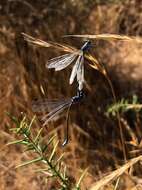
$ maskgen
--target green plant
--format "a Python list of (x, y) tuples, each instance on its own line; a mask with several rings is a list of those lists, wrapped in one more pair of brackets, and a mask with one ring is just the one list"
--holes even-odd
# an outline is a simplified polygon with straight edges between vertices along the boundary
[(140, 111), (142, 108), (142, 103), (141, 105), (138, 101), (138, 97), (135, 95), (133, 95), (132, 100), (133, 101), (129, 101), (129, 100), (123, 98), (119, 101), (114, 104), (110, 105), (107, 109), (106, 115), (108, 116), (113, 115), (111, 116), (116, 116), (117, 112), (123, 113), (129, 111), (129, 110)]
[(41, 173), (46, 174), (47, 178), (51, 178), (55, 179), (59, 183), (60, 189), (71, 190), (69, 189), (79, 190), (80, 188), (80, 184), (87, 170), (85, 170), (76, 184), (72, 184), (72, 183), (67, 175), (67, 168), (65, 164), (63, 163), (63, 159), (64, 153), (59, 156), (56, 154), (59, 141), (56, 140), (56, 135), (53, 136), (47, 140), (47, 143), (43, 142), (42, 134), (43, 128), (42, 128), (36, 132), (32, 130), (32, 126), (34, 122), (35, 118), (35, 117), (30, 121), (28, 120), (26, 116), (25, 115), (21, 121), (20, 121), (16, 118), (10, 115), (9, 115), (12, 120), (15, 123), (16, 127), (9, 130), (13, 132), (21, 138), (12, 142), (8, 143), (8, 145), (17, 144), (24, 145), (25, 149), (24, 151), (33, 153), (33, 159), (20, 164), (20, 165), (16, 166), (16, 169), (17, 168), (33, 164), (38, 164), (43, 166), (37, 170), (36, 171)]

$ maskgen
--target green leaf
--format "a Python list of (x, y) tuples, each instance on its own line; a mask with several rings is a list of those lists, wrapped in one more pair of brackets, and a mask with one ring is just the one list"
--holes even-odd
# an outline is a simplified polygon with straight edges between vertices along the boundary
[(47, 144), (47, 146), (52, 143), (55, 138), (57, 135), (56, 134), (52, 136), (49, 140)]
[(36, 144), (39, 140), (39, 138), (43, 129), (42, 127), (38, 132), (36, 137), (35, 137), (34, 141)]
[(33, 170), (36, 172), (49, 171), (51, 170), (48, 168), (40, 168), (42, 169)]
[(57, 141), (53, 148), (53, 149), (49, 158), (49, 161), (50, 163), (53, 158), (58, 145), (59, 141)]
[(33, 150), (34, 152), (35, 150), (35, 148), (33, 144), (32, 143), (28, 143), (30, 144), (27, 144), (27, 147), (24, 151), (24, 152)]
[(31, 121), (28, 127), (28, 131), (30, 131), (32, 125), (35, 120), (36, 116), (34, 116)]
[(42, 160), (42, 157), (41, 157), (34, 159), (23, 163), (15, 167), (16, 168), (22, 167), (30, 164), (38, 162)]
[(55, 166), (59, 163), (60, 163), (60, 162), (62, 159), (64, 155), (64, 152), (57, 160)]
[(63, 174), (63, 178), (66, 178), (66, 174), (67, 168), (65, 164)]
[(81, 183), (89, 168), (86, 168), (80, 177), (78, 183), (76, 184), (76, 188), (80, 189), (79, 188)]
[(48, 146), (45, 144), (46, 145), (42, 145), (41, 148), (42, 153), (43, 153), (47, 150)]
[[(17, 133), (20, 133), (25, 124), (26, 117), (25, 115), (20, 123), (20, 125), (17, 129)], [(23, 130), (22, 133), (24, 132)]]
[(19, 144), (22, 144), (20, 143), (24, 141), (22, 140), (15, 140), (17, 141), (13, 141), (6, 144), (8, 145)]
[(52, 169), (46, 168), (42, 168), (40, 169), (35, 170), (33, 171), (43, 173), (49, 176), (46, 177), (54, 177), (54, 175), (52, 171), (50, 170)]

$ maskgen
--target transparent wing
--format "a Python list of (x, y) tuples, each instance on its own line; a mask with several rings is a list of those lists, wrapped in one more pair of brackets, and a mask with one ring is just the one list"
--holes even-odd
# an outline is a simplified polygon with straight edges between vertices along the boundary
[(71, 64), (75, 59), (78, 55), (77, 53), (69, 53), (71, 54), (66, 54), (52, 59), (47, 62), (46, 67), (50, 69), (51, 68), (55, 68), (55, 71), (59, 71), (65, 68)]
[(83, 64), (84, 59), (83, 56), (83, 51), (82, 54), (80, 54), (74, 66), (73, 67), (70, 78), (70, 82), (68, 83), (72, 84), (77, 74), (78, 70), (80, 64)]
[(61, 112), (72, 104), (72, 100), (70, 99), (71, 100), (61, 105), (54, 109), (50, 112), (44, 116), (43, 115), (42, 121), (44, 122), (43, 126), (44, 126), (56, 116), (60, 114)]
[(77, 49), (73, 47), (67, 45), (63, 45), (55, 42), (46, 42), (42, 40), (35, 38), (27, 34), (23, 33), (21, 34), (23, 35), (25, 40), (31, 44), (36, 45), (43, 47), (53, 47), (59, 50), (68, 52), (72, 53), (71, 52), (77, 51)]
[(32, 108), (33, 112), (39, 113), (44, 112), (49, 112), (53, 110), (59, 106), (64, 104), (70, 101), (70, 98), (66, 99), (58, 100), (56, 100), (49, 101), (48, 99), (37, 100), (32, 102)]
[(82, 59), (82, 63), (81, 61), (77, 72), (77, 79), (79, 86), (79, 90), (82, 90), (83, 89), (84, 77), (84, 65), (83, 60), (84, 62), (84, 56)]

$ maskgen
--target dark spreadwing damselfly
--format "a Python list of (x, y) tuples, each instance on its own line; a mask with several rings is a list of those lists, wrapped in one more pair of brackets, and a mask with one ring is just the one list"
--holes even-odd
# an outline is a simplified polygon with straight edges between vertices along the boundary
[(68, 136), (69, 119), (69, 112), (72, 105), (75, 104), (79, 103), (83, 98), (84, 96), (84, 94), (82, 90), (78, 90), (76, 95), (71, 98), (66, 99), (62, 100), (55, 100), (51, 101), (47, 100), (41, 100), (33, 101), (33, 103), (32, 108), (34, 112), (39, 113), (43, 111), (44, 112), (49, 112), (45, 114), (41, 119), (43, 123), (43, 126), (45, 126), (57, 116), (66, 109), (67, 109), (66, 124), (66, 129), (65, 138), (63, 144), (62, 144), (63, 146), (67, 144), (68, 142)]
[[(66, 54), (59, 56), (49, 60), (46, 64), (46, 68), (50, 68), (49, 69), (53, 68), (56, 70), (54, 71), (59, 71), (65, 68), (71, 64), (73, 62), (75, 62), (71, 73), (69, 83), (71, 84), (74, 82), (75, 78), (76, 77), (77, 77), (78, 87), (79, 90), (82, 90), (85, 79), (84, 78), (84, 58), (89, 58), (90, 54), (88, 57), (86, 56), (85, 55), (92, 46), (90, 41), (85, 41), (85, 42), (81, 48), (82, 49), (77, 49), (73, 47), (67, 45), (63, 45), (58, 43), (52, 42), (46, 42), (39, 39), (37, 39), (24, 33), (22, 33), (26, 41), (34, 45), (36, 45), (44, 47), (52, 47), (57, 49), (61, 51), (67, 52)], [(97, 64), (97, 60), (92, 58), (91, 57), (91, 61), (94, 60)], [(96, 68), (97, 70), (97, 67)]]

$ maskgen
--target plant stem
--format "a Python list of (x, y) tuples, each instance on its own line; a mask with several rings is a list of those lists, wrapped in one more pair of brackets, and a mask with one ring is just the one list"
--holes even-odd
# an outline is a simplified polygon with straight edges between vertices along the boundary
[(32, 137), (31, 139), (29, 135), (27, 135), (24, 133), (26, 136), (26, 137), (29, 141), (31, 144), (32, 142), (32, 144), (35, 149), (37, 153), (38, 154), (39, 154), (42, 159), (42, 160), (46, 162), (50, 168), (60, 180), (63, 184), (65, 186), (66, 186), (67, 189), (69, 189), (69, 185), (66, 179), (63, 178), (61, 174), (57, 171), (55, 165), (54, 167), (50, 161), (49, 163), (49, 161), (43, 154), (41, 150), (40, 150), (32, 139)]

